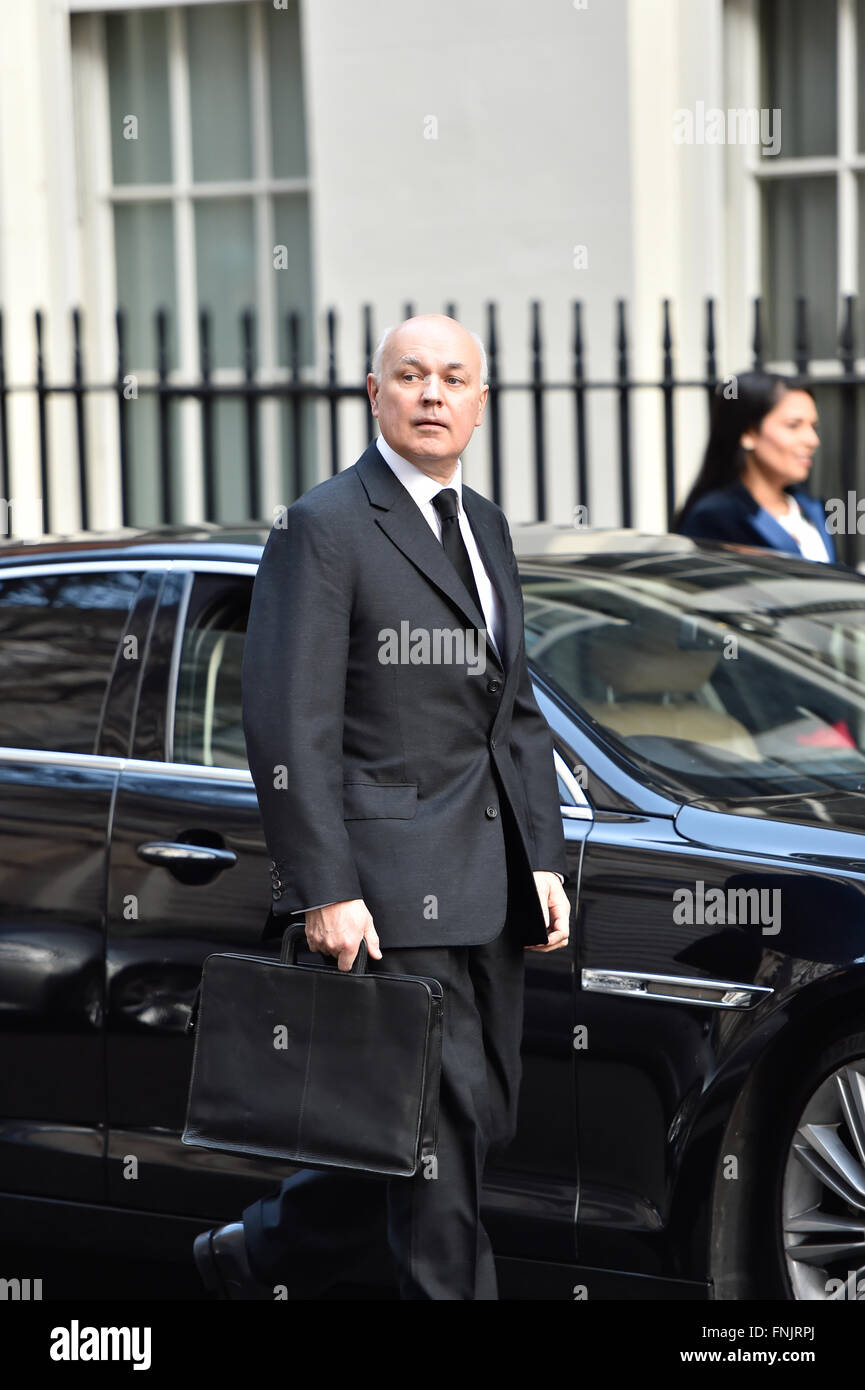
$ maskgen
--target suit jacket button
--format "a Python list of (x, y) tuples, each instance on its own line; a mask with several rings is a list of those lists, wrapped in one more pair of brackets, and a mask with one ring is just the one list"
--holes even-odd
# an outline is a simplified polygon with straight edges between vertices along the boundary
[(491, 820), (497, 818), (498, 814), (498, 810), (495, 806), (487, 806), (485, 813), (487, 818)]
[(282, 893), (281, 888), (274, 888), (272, 892), (273, 898), (277, 900), (281, 897)]
[(487, 688), (488, 692), (492, 694), (496, 694), (502, 689), (502, 683), (500, 679), (497, 678), (493, 678), (488, 681)]

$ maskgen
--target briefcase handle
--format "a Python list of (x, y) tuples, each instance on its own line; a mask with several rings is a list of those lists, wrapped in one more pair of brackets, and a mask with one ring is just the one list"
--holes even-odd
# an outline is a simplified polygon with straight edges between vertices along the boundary
[[(282, 940), (280, 958), (281, 963), (288, 964), (297, 964), (297, 951), (300, 944), (306, 944), (305, 931), (305, 924), (291, 925), (285, 930)], [(368, 954), (366, 940), (362, 937), (357, 954), (349, 972), (342, 972), (360, 975), (366, 972)], [(334, 965), (338, 969), (338, 965), (334, 959)]]

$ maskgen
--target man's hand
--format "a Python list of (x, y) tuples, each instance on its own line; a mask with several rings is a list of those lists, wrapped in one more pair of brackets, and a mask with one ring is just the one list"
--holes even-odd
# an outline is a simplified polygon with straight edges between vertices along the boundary
[(307, 943), (310, 950), (337, 957), (339, 969), (346, 972), (350, 970), (358, 952), (360, 941), (365, 938), (369, 956), (375, 959), (382, 959), (379, 941), (370, 912), (362, 898), (331, 903), (305, 912), (305, 926)]
[(570, 904), (558, 876), (549, 871), (535, 871), (533, 874), (548, 932), (548, 940), (546, 945), (528, 945), (523, 949), (540, 952), (549, 952), (567, 945), (569, 940), (569, 926)]

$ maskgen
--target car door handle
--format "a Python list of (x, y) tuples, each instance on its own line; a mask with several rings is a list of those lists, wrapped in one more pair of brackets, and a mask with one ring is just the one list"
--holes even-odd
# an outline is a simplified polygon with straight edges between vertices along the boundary
[(224, 869), (232, 866), (238, 861), (235, 851), (181, 842), (146, 842), (137, 846), (137, 853), (139, 857), (149, 863), (171, 868), (181, 865), (190, 864), (217, 869)]

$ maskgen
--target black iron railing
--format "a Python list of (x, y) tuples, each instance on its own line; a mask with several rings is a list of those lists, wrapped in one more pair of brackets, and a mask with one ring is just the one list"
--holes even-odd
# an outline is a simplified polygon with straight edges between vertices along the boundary
[[(643, 381), (632, 376), (625, 300), (615, 304), (615, 370), (608, 379), (589, 375), (582, 303), (572, 303), (568, 378), (559, 380), (547, 378), (541, 303), (530, 304), (527, 380), (502, 379), (498, 305), (487, 304), (484, 338), (487, 351), (490, 389), (486, 413), (491, 496), (501, 504), (505, 485), (502, 402), (509, 393), (528, 393), (532, 421), (534, 514), (537, 520), (548, 520), (549, 452), (545, 427), (545, 403), (550, 394), (567, 393), (573, 404), (573, 453), (564, 463), (573, 469), (576, 501), (592, 508), (588, 400), (591, 393), (611, 392), (615, 395), (620, 524), (633, 525), (633, 445), (630, 407), (636, 390), (659, 394), (662, 401), (665, 506), (668, 525), (681, 498), (677, 496), (676, 396), (683, 390), (704, 391), (708, 403), (719, 382), (716, 339), (716, 303), (710, 299), (704, 305), (704, 376), (676, 377), (670, 300), (663, 301), (660, 318), (658, 378)], [(179, 521), (173, 466), (172, 411), (179, 400), (197, 400), (201, 414), (201, 461), (205, 521), (217, 520), (217, 480), (214, 416), (218, 400), (241, 400), (244, 413), (246, 495), (249, 519), (262, 519), (260, 405), (266, 398), (284, 401), (288, 411), (289, 487), (294, 498), (304, 490), (303, 408), (310, 402), (326, 402), (326, 454), (334, 474), (343, 464), (340, 439), (340, 404), (347, 399), (366, 401), (365, 380), (376, 342), (371, 305), (362, 308), (363, 373), (355, 380), (341, 380), (337, 314), (332, 308), (325, 315), (326, 362), (321, 380), (309, 380), (303, 370), (300, 347), (304, 325), (297, 313), (288, 313), (283, 324), (286, 365), (276, 379), (264, 379), (256, 364), (256, 319), (249, 309), (240, 318), (239, 380), (224, 385), (213, 378), (211, 317), (206, 310), (199, 314), (199, 359), (197, 380), (181, 380), (170, 369), (168, 313), (159, 309), (154, 316), (155, 367), (152, 380), (138, 379), (136, 393), (155, 397), (157, 404), (158, 516), (167, 523)], [(81, 312), (73, 312), (71, 380), (63, 383), (49, 379), (44, 348), (44, 315), (35, 312), (35, 385), (7, 384), (3, 318), (0, 312), (0, 490), (9, 498), (11, 469), (8, 405), (12, 393), (32, 392), (36, 405), (43, 530), (51, 532), (53, 507), (47, 403), (52, 396), (72, 396), (77, 456), (76, 478), (82, 528), (90, 530), (89, 465), (85, 402), (91, 392), (111, 392), (116, 399), (122, 524), (133, 525), (128, 380), (136, 365), (128, 361), (126, 315), (116, 312), (116, 371), (113, 381), (90, 382), (85, 373)], [(795, 305), (794, 360), (796, 374), (833, 395), (837, 444), (833, 461), (823, 469), (824, 484), (845, 496), (857, 487), (858, 399), (865, 377), (856, 371), (853, 296), (846, 296), (841, 306), (836, 369), (811, 377), (807, 306), (803, 296)], [(754, 300), (751, 366), (765, 366), (764, 307)], [(859, 537), (838, 537), (839, 546), (848, 562), (858, 559)], [(374, 437), (374, 420), (367, 411), (369, 440)], [(456, 306), (448, 303), (443, 311), (457, 318)], [(405, 317), (412, 315), (413, 305), (405, 304)]]

